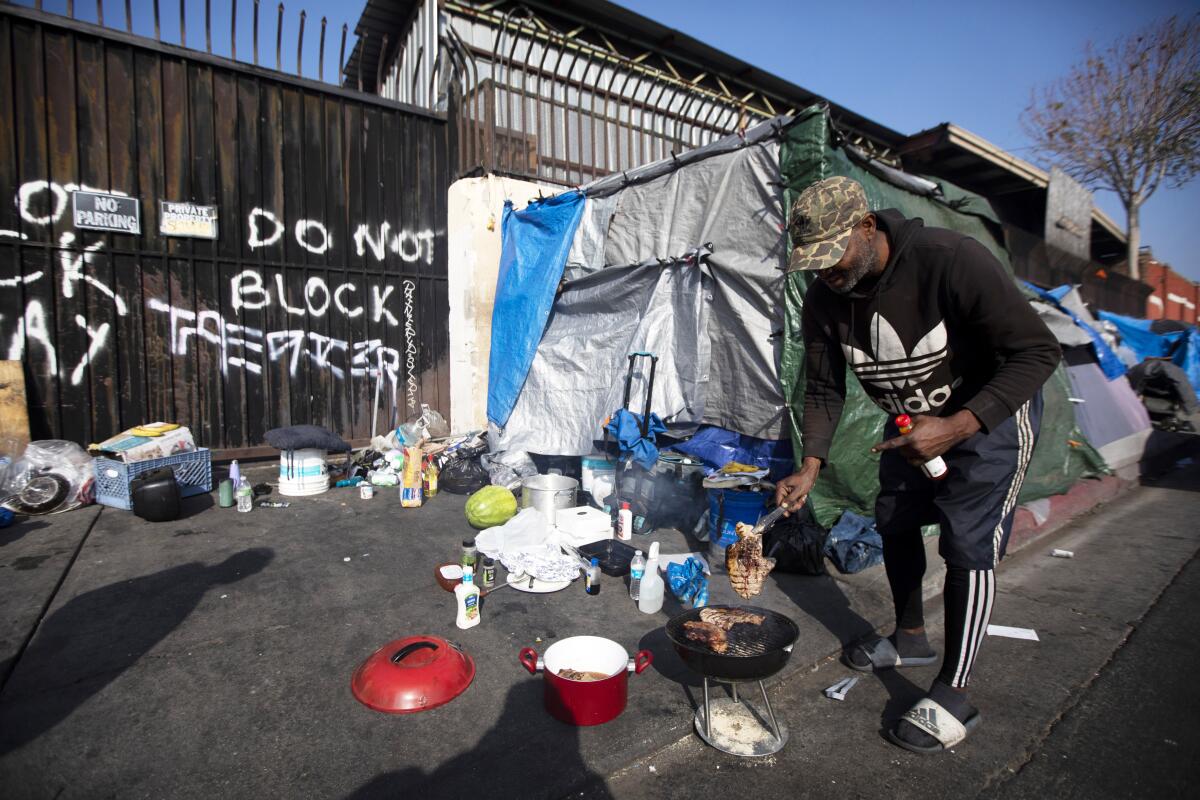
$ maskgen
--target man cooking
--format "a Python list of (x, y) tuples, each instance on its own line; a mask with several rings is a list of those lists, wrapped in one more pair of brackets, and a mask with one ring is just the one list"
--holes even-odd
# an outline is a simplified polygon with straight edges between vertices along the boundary
[[(997, 259), (978, 241), (953, 231), (927, 226), (892, 209), (870, 211), (863, 187), (851, 178), (833, 177), (806, 188), (792, 206), (789, 228), (794, 244), (788, 270), (814, 270), (817, 278), (805, 297), (802, 328), (807, 360), (802, 427), (803, 460), (799, 471), (779, 482), (775, 501), (795, 509), (804, 503), (826, 460), (844, 402), (847, 364), (875, 403), (889, 414), (884, 441), (871, 448), (880, 453), (880, 491), (875, 510), (896, 617), (895, 633), (850, 647), (845, 656), (850, 666), (863, 671), (934, 664), (938, 658), (925, 635), (921, 590), (926, 564), (921, 525), (940, 524), (939, 552), (948, 565), (944, 591), (946, 641), (941, 670), (928, 692), (887, 734), (894, 743), (917, 752), (947, 751), (977, 727), (982, 719), (965, 692), (997, 595), (994, 569), (1005, 552), (1017, 499), (1039, 429), (1042, 407), (1040, 388), (1060, 362), (1059, 345)], [(920, 466), (940, 455), (949, 470), (934, 480)], [(911, 433), (900, 435), (894, 418), (907, 413), (912, 419)]]

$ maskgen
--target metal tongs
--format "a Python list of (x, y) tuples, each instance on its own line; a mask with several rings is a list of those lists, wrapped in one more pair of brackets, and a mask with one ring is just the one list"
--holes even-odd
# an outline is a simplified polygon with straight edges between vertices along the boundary
[(752, 535), (759, 535), (776, 523), (789, 509), (787, 504), (781, 504), (759, 520), (752, 530)]

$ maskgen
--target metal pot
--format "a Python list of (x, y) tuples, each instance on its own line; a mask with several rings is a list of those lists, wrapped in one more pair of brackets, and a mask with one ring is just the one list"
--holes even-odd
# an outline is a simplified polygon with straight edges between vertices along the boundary
[(786, 665), (799, 634), (798, 626), (788, 617), (772, 610), (749, 606), (712, 606), (713, 609), (727, 608), (751, 612), (765, 617), (760, 626), (744, 624), (735, 625), (727, 634), (729, 647), (725, 653), (716, 653), (705, 645), (687, 638), (684, 622), (700, 620), (700, 609), (692, 609), (678, 615), (668, 622), (665, 630), (681, 659), (692, 669), (706, 677), (724, 681), (760, 681), (777, 673)]
[[(532, 675), (542, 669), (544, 680), (544, 705), (549, 714), (567, 724), (585, 726), (602, 724), (619, 716), (627, 705), (628, 673), (640, 674), (653, 662), (652, 652), (640, 650), (632, 660), (622, 646), (612, 640), (593, 636), (578, 636), (560, 640), (546, 650), (544, 658), (539, 658), (536, 651), (528, 647), (520, 650), (519, 661)], [(567, 668), (583, 672), (597, 672), (610, 676), (602, 680), (582, 681), (561, 677), (559, 673)]]
[(532, 507), (540, 511), (551, 525), (555, 525), (557, 510), (576, 507), (576, 499), (579, 482), (575, 479), (560, 475), (535, 475), (522, 480), (521, 503), (522, 508)]

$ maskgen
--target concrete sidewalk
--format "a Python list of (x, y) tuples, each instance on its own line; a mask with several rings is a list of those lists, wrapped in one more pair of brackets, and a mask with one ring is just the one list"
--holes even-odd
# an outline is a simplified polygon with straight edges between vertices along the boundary
[[(660, 615), (638, 614), (621, 581), (606, 578), (600, 597), (587, 596), (579, 584), (545, 597), (503, 589), (484, 603), (482, 625), (464, 632), (453, 625), (453, 600), (433, 581), (433, 565), (455, 558), (460, 538), (471, 533), (462, 516), (463, 498), (444, 493), (419, 510), (402, 509), (392, 491), (363, 502), (350, 490), (335, 490), (284, 509), (256, 509), (248, 516), (213, 507), (211, 496), (188, 500), (185, 520), (156, 526), (119, 511), (93, 508), (4, 530), (0, 562), (8, 570), (3, 587), (5, 682), (0, 699), (0, 782), (6, 797), (394, 796), (404, 793), (564, 796), (689, 735), (699, 678), (682, 664), (665, 638), (661, 625), (680, 609), (670, 598)], [(518, 650), (578, 634), (600, 635), (655, 654), (654, 668), (630, 680), (630, 706), (619, 719), (598, 728), (572, 728), (554, 721), (541, 708), (542, 682), (517, 665)], [(793, 656), (777, 684), (810, 672), (852, 639), (891, 620), (890, 597), (881, 567), (852, 576), (774, 576), (757, 604), (791, 615), (802, 630)], [(448, 705), (420, 714), (393, 716), (370, 711), (353, 700), (348, 685), (355, 666), (386, 641), (416, 633), (436, 634), (461, 643), (476, 661), (477, 677), (466, 693)], [(679, 533), (659, 532), (665, 553), (689, 549)], [(713, 582), (713, 603), (735, 601), (726, 580)], [(931, 568), (927, 594), (938, 592), (941, 574)]]
[[(987, 636), (972, 677), (971, 700), (980, 709), (983, 725), (950, 753), (921, 756), (898, 748), (881, 735), (924, 693), (941, 666), (883, 671), (863, 677), (842, 703), (825, 698), (821, 690), (853, 672), (831, 659), (776, 684), (771, 701), (793, 734), (780, 754), (763, 758), (738, 758), (714, 751), (693, 734), (645, 757), (586, 791), (584, 797), (625, 798), (765, 797), (875, 797), (898, 798), (1044, 797), (1067, 798), (1189, 796), (1200, 777), (1200, 739), (1194, 721), (1190, 667), (1200, 655), (1200, 644), (1168, 625), (1142, 626), (1146, 616), (1189, 568), (1194, 576), (1200, 545), (1200, 465), (1192, 464), (1125, 495), (1121, 504), (1060, 531), (1006, 561), (1000, 571), (993, 624), (1035, 628), (1039, 642)], [(1117, 688), (1097, 697), (1090, 691), (1132, 635), (1141, 638), (1139, 661), (1154, 663), (1154, 669), (1116, 674)], [(931, 641), (942, 646), (942, 615), (939, 603), (926, 609)], [(1196, 581), (1185, 581), (1174, 607), (1194, 608)], [(1073, 560), (1048, 557), (1052, 546), (1075, 551)]]

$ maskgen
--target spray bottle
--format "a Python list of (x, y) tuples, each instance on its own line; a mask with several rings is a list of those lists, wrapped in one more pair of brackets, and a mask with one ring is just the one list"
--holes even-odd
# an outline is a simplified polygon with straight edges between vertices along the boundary
[(649, 549), (649, 556), (639, 588), (638, 605), (640, 611), (647, 614), (657, 613), (662, 608), (664, 597), (664, 583), (659, 571), (659, 542), (652, 542)]

